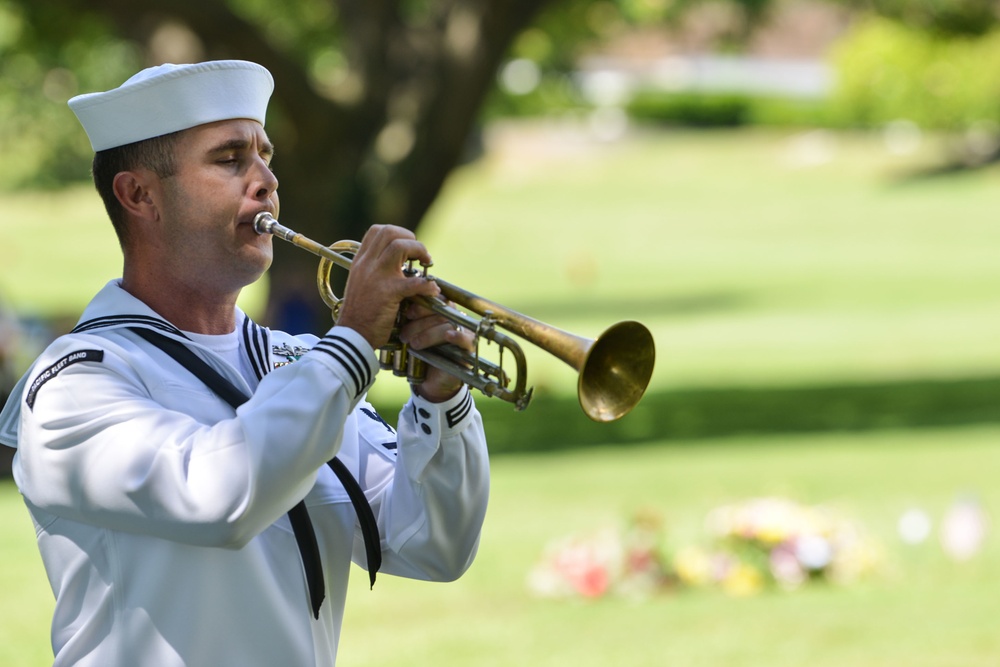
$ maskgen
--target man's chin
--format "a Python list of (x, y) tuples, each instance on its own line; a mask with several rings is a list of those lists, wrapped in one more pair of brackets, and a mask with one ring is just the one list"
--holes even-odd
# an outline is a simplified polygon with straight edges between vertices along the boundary
[(273, 254), (269, 245), (266, 249), (258, 247), (245, 248), (239, 261), (240, 273), (242, 286), (250, 285), (260, 279), (269, 268), (273, 259)]
[(271, 266), (271, 257), (267, 256), (266, 261), (262, 261), (256, 264), (248, 273), (248, 278), (251, 278), (248, 284), (254, 283), (264, 275)]

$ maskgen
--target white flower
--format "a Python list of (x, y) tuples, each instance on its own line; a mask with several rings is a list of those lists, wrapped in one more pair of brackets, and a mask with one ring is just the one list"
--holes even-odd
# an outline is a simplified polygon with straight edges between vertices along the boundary
[(962, 561), (969, 560), (979, 552), (987, 532), (987, 517), (979, 503), (975, 499), (967, 498), (958, 501), (951, 507), (944, 518), (942, 525), (941, 544), (946, 553), (955, 560)]
[(932, 527), (932, 523), (930, 518), (927, 513), (920, 509), (912, 508), (903, 513), (898, 522), (897, 529), (902, 540), (908, 544), (921, 544), (929, 537)]
[(828, 540), (818, 535), (804, 535), (795, 541), (795, 556), (805, 569), (815, 571), (822, 570), (830, 564), (833, 558), (833, 548)]

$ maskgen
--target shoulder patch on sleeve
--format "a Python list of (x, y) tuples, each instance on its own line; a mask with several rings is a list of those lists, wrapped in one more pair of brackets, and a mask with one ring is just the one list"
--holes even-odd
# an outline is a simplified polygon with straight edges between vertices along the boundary
[(49, 367), (41, 371), (32, 382), (26, 396), (26, 402), (29, 408), (33, 410), (33, 406), (40, 388), (68, 367), (74, 364), (87, 361), (103, 363), (104, 351), (96, 349), (74, 351), (68, 354)]

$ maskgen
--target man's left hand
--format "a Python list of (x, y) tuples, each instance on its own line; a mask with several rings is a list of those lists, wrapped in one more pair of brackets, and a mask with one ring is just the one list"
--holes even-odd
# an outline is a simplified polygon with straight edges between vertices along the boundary
[[(445, 343), (450, 343), (470, 352), (474, 352), (475, 340), (474, 333), (463, 328), (458, 328), (450, 321), (424, 307), (411, 303), (405, 310), (406, 322), (400, 330), (400, 340), (415, 350), (421, 350)], [(460, 379), (428, 364), (426, 379), (414, 388), (420, 396), (431, 402), (442, 402), (454, 396), (461, 388), (464, 383)]]

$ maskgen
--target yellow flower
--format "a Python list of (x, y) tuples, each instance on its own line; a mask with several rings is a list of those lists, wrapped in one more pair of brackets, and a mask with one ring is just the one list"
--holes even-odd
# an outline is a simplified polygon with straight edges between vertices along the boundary
[(678, 552), (674, 560), (674, 568), (679, 579), (686, 585), (695, 586), (705, 585), (711, 582), (712, 564), (709, 555), (703, 550), (695, 546), (688, 546)]
[(721, 583), (723, 590), (730, 595), (742, 597), (755, 594), (762, 589), (764, 582), (763, 578), (757, 570), (750, 566), (743, 563), (737, 563), (731, 569), (724, 578)]

